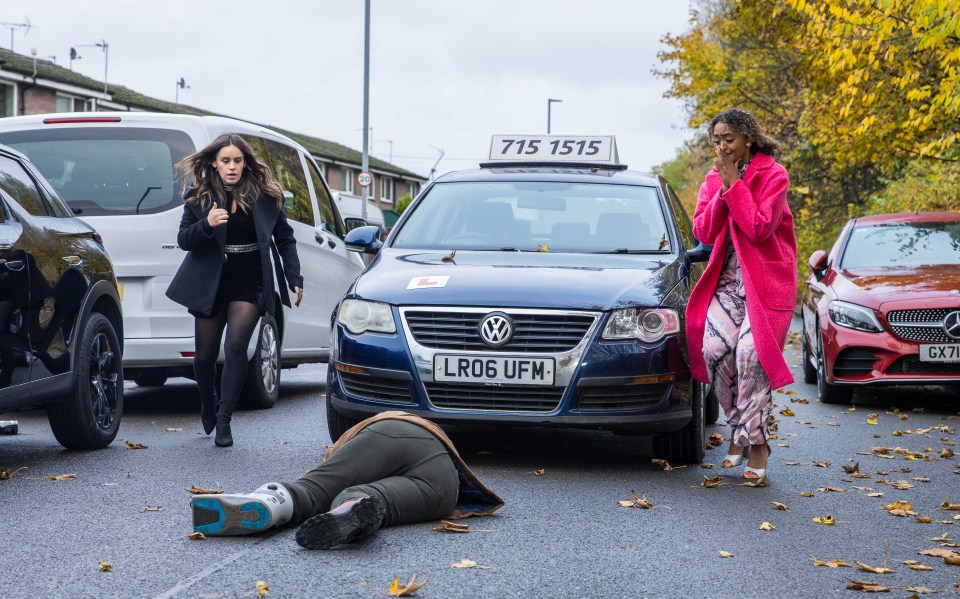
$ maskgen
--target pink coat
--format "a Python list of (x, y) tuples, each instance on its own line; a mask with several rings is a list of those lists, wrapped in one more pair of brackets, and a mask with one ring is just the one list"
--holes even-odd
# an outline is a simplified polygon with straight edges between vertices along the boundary
[(782, 353), (795, 306), (797, 277), (797, 254), (793, 217), (787, 202), (788, 172), (769, 155), (758, 153), (751, 161), (742, 179), (738, 180), (721, 196), (722, 180), (717, 168), (708, 173), (699, 191), (694, 217), (693, 235), (701, 242), (714, 245), (707, 267), (692, 292), (687, 305), (686, 318), (687, 341), (692, 374), (698, 380), (708, 382), (702, 350), (707, 310), (716, 290), (731, 238), (739, 260), (746, 297), (746, 307), (759, 359), (774, 390), (794, 381)]

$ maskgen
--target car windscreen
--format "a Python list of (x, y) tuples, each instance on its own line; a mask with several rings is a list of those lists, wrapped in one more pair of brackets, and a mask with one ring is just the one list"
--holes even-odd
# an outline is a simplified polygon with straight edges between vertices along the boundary
[(856, 227), (851, 233), (841, 260), (841, 269), (897, 266), (948, 265), (960, 265), (960, 222), (917, 222), (897, 224)]
[(180, 131), (152, 128), (84, 127), (80, 128), (55, 128), (0, 133), (0, 142), (13, 147), (29, 157), (40, 172), (75, 212), (82, 217), (91, 216), (147, 214), (166, 211), (181, 205), (183, 192), (174, 164), (196, 149), (188, 135)]
[(420, 199), (391, 242), (393, 248), (501, 250), (589, 253), (594, 252), (644, 252), (669, 253), (671, 243), (660, 198), (655, 187), (590, 183), (544, 182), (451, 182), (436, 184)]

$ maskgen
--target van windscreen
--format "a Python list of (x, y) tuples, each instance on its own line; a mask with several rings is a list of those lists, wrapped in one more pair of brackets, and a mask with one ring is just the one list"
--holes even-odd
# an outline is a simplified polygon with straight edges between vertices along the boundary
[(174, 164), (195, 150), (194, 145), (188, 135), (180, 131), (146, 128), (120, 128), (110, 127), (55, 128), (0, 133), (0, 141), (27, 155), (50, 184), (80, 217), (160, 213), (181, 206), (183, 191)]

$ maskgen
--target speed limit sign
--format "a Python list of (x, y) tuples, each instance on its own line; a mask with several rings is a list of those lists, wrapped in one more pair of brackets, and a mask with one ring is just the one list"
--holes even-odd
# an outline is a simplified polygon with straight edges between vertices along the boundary
[(357, 180), (358, 184), (362, 187), (368, 187), (372, 184), (373, 180), (373, 175), (369, 172), (363, 171), (357, 174)]

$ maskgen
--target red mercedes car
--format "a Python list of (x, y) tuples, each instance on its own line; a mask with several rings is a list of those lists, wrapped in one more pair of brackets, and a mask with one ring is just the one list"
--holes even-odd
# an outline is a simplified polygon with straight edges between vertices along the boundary
[(828, 255), (822, 249), (813, 253), (808, 261), (811, 270), (802, 299), (804, 382), (817, 384), (820, 401), (828, 403), (849, 403), (855, 387), (865, 385), (960, 383), (960, 212), (918, 212), (868, 216), (848, 221)]

